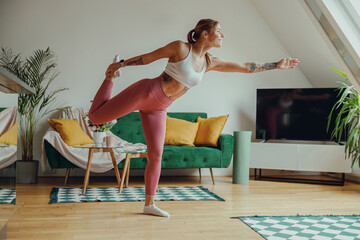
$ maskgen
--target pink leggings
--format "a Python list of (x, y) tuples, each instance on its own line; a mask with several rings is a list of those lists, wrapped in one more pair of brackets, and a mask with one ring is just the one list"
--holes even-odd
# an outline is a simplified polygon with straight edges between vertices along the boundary
[(139, 110), (140, 114), (145, 138), (148, 150), (148, 161), (145, 173), (145, 193), (149, 195), (155, 195), (161, 171), (161, 163), (166, 127), (166, 109), (174, 100), (164, 94), (161, 84), (162, 78), (158, 77), (153, 79), (143, 79), (133, 84), (112, 98), (111, 97), (111, 92), (113, 85), (113, 81), (105, 80), (96, 94), (89, 112), (89, 119), (95, 124), (102, 124), (116, 119), (134, 111)]

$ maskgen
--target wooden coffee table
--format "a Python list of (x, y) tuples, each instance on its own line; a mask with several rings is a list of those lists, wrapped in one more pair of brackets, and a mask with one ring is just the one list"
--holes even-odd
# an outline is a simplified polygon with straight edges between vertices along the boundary
[[(88, 161), (85, 175), (84, 180), (82, 194), (85, 194), (87, 188), (89, 184), (89, 180), (91, 165), (93, 154), (101, 152), (107, 152), (110, 154), (117, 180), (119, 188), (119, 193), (121, 193), (124, 187), (128, 187), (129, 178), (130, 164), (131, 158), (135, 158), (146, 157), (147, 159), (147, 151), (130, 150), (122, 147), (117, 146), (113, 147), (96, 147), (92, 144), (93, 145), (79, 145), (73, 147), (80, 148), (85, 148), (89, 149)], [(119, 171), (116, 163), (115, 152), (120, 153), (125, 153), (126, 155), (124, 164), (123, 168), (122, 177), (120, 177)], [(124, 181), (126, 177), (126, 182)]]

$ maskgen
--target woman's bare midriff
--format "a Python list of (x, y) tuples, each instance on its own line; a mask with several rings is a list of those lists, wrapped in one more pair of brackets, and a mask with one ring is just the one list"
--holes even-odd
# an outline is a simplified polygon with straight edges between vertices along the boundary
[(164, 72), (161, 75), (162, 80), (161, 83), (162, 88), (165, 94), (170, 98), (175, 100), (185, 94), (188, 90), (189, 89), (182, 84), (174, 79)]

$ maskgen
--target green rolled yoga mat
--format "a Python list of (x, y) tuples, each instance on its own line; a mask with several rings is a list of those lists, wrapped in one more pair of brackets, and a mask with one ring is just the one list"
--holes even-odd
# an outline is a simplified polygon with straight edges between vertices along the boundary
[(248, 184), (249, 182), (249, 166), (250, 158), (251, 138), (252, 132), (250, 131), (234, 131), (234, 147), (233, 170), (233, 183), (238, 184)]

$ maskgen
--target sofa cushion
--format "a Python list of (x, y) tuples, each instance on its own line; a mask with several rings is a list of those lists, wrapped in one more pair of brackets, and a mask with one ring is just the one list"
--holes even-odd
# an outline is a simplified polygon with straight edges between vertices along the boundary
[(223, 129), (229, 115), (224, 116), (216, 117), (215, 117), (204, 119), (200, 117), (197, 118), (197, 122), (199, 122), (199, 127), (195, 141), (195, 145), (200, 146), (210, 146), (217, 147), (217, 143), (220, 135)]
[(17, 143), (17, 121), (9, 130), (2, 135), (1, 135), (0, 139), (0, 143), (2, 144), (15, 145), (16, 147)]
[(194, 146), (194, 140), (195, 140), (198, 129), (199, 123), (196, 123), (188, 121), (182, 119), (174, 118), (167, 116), (166, 123), (166, 129), (165, 140), (164, 144), (166, 145), (185, 146)]
[(94, 143), (92, 139), (82, 130), (77, 120), (78, 119), (48, 119), (48, 121), (52, 128), (56, 130), (67, 145), (70, 146), (88, 144), (92, 144)]

